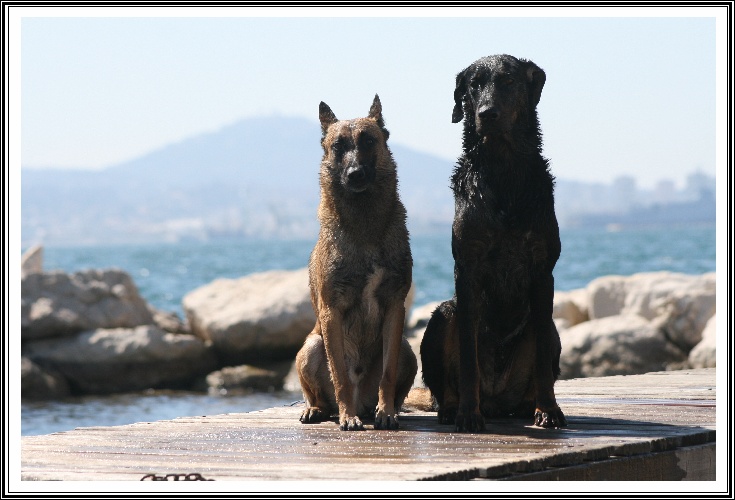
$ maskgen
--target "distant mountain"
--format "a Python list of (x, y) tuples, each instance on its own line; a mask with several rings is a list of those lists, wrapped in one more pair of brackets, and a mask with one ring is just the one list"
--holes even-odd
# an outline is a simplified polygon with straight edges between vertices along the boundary
[[(316, 212), (319, 194), (318, 173), (321, 154), (319, 124), (300, 118), (270, 117), (244, 120), (215, 132), (202, 134), (162, 148), (136, 159), (96, 171), (23, 168), (21, 172), (21, 224), (22, 244), (68, 245), (110, 243), (130, 243), (233, 238), (315, 238), (318, 231)], [(556, 179), (556, 212), (561, 227), (619, 224), (668, 224), (686, 219), (701, 222), (714, 221), (714, 198), (705, 198), (698, 204), (702, 192), (714, 192), (714, 178), (694, 172), (683, 191), (675, 191), (672, 184), (664, 182), (654, 191), (638, 190), (633, 178), (621, 177), (611, 185), (586, 183)], [(408, 227), (413, 235), (439, 231), (447, 235), (453, 217), (454, 205), (449, 183), (454, 163), (390, 142), (398, 167), (400, 195), (408, 211)]]
[[(318, 173), (321, 154), (319, 125), (300, 118), (270, 117), (244, 120), (215, 132), (203, 134), (162, 148), (136, 159), (98, 171), (22, 169), (21, 204), (22, 239), (24, 243), (75, 244), (115, 243), (232, 237), (269, 238), (315, 237), (318, 230), (316, 215), (319, 194)], [(453, 202), (448, 184), (453, 163), (394, 144), (389, 144), (398, 165), (400, 193), (409, 213), (409, 223), (413, 232), (429, 230), (436, 225), (446, 226), (453, 215)]]

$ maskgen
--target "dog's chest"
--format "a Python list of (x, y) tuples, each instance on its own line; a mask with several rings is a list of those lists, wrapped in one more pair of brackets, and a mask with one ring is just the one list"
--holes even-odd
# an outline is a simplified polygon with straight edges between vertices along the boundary
[(534, 267), (545, 263), (548, 257), (547, 243), (542, 235), (530, 230), (511, 229), (501, 223), (487, 220), (481, 221), (464, 220), (454, 226), (455, 236), (454, 245), (455, 257), (474, 268), (476, 272), (483, 274), (491, 273), (516, 274), (524, 270), (529, 271)]
[[(345, 355), (349, 363), (368, 363), (382, 352), (382, 331), (388, 309), (397, 302), (402, 303), (410, 284), (410, 256), (407, 260), (400, 250), (386, 252), (385, 248), (374, 246), (358, 246), (344, 243), (328, 246), (324, 254), (329, 265), (323, 267), (312, 285), (320, 296), (320, 300), (341, 316)], [(405, 261), (409, 262), (407, 266), (397, 264)]]
[(546, 242), (540, 235), (532, 231), (513, 231), (500, 228), (488, 230), (488, 243), (485, 257), (496, 266), (504, 262), (511, 268), (521, 265), (527, 268), (531, 268), (545, 261), (547, 256)]
[(345, 352), (348, 362), (359, 363), (359, 361), (373, 356), (382, 350), (382, 324), (385, 312), (378, 298), (378, 290), (384, 281), (386, 272), (383, 267), (374, 267), (366, 277), (362, 290), (353, 290), (351, 295), (354, 297), (351, 304), (345, 308), (345, 312), (343, 328)]
[(364, 320), (367, 324), (374, 324), (379, 320), (380, 314), (380, 306), (377, 297), (377, 291), (383, 282), (385, 271), (382, 267), (374, 267), (372, 273), (368, 275), (365, 285), (362, 291), (362, 299), (361, 303), (362, 313)]

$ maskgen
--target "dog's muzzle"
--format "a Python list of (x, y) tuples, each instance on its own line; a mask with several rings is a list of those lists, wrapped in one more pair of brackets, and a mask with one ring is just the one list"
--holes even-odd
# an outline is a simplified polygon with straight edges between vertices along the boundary
[(501, 125), (500, 119), (501, 117), (500, 111), (497, 107), (490, 104), (480, 105), (475, 114), (475, 127), (479, 135), (484, 136), (491, 134), (495, 131), (500, 131)]
[(375, 171), (374, 168), (358, 164), (349, 167), (345, 170), (342, 181), (345, 188), (354, 193), (359, 193), (365, 190), (373, 180), (375, 175)]

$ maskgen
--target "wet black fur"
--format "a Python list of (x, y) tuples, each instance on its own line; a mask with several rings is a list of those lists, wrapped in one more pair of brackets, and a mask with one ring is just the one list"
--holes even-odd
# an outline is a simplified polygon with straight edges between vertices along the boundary
[(536, 109), (545, 80), (545, 73), (532, 62), (506, 55), (481, 58), (456, 76), (454, 123), (463, 119), (463, 150), (451, 179), (455, 200), (455, 216), (452, 233), (452, 251), (455, 261), (455, 296), (437, 308), (428, 324), (421, 347), (424, 380), (438, 403), (440, 422), (455, 424), (458, 431), (476, 431), (484, 429), (484, 418), (502, 415), (532, 416), (538, 407), (535, 424), (545, 427), (558, 427), (567, 424), (556, 403), (552, 385), (559, 375), (560, 339), (552, 318), (554, 284), (552, 272), (562, 249), (554, 206), (554, 179), (542, 154), (542, 140)]

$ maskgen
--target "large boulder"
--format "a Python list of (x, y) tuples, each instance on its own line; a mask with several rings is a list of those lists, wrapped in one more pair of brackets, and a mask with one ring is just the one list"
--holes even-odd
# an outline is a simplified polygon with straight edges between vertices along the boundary
[(148, 305), (148, 308), (152, 316), (152, 320), (154, 325), (159, 327), (162, 330), (173, 333), (191, 333), (188, 324), (179, 317), (177, 313), (169, 311), (162, 311), (157, 309), (152, 306)]
[(204, 340), (211, 341), (224, 365), (237, 365), (254, 362), (291, 359), (301, 347), (305, 338), (314, 327), (315, 317), (310, 298), (307, 267), (296, 271), (272, 271), (254, 274), (238, 279), (219, 279), (187, 294), (183, 299), (183, 307), (192, 332)]
[(662, 331), (652, 322), (640, 316), (629, 314), (595, 319), (581, 323), (563, 331), (561, 335), (562, 349), (560, 362), (562, 379), (628, 374), (638, 374), (681, 366), (688, 356), (668, 340)]
[(63, 375), (75, 393), (89, 393), (100, 394), (140, 390), (151, 388), (188, 388), (197, 380), (216, 368), (216, 358), (209, 347), (201, 340), (192, 335), (167, 333), (155, 326), (149, 325), (128, 329), (99, 329), (82, 333), (72, 337), (39, 340), (25, 343), (22, 354), (41, 367), (51, 369)]
[(408, 327), (409, 320), (413, 309), (414, 301), (416, 292), (415, 288), (415, 284), (416, 283), (412, 282), (404, 302), (405, 315), (404, 318), (404, 328)]
[(648, 320), (654, 320), (659, 328), (663, 330), (672, 342), (676, 343), (680, 348), (687, 351), (694, 347), (701, 339), (701, 333), (710, 317), (715, 314), (715, 274), (691, 275), (668, 272), (656, 272), (654, 273), (641, 273), (630, 276), (605, 276), (592, 281), (587, 288), (589, 304), (589, 319), (597, 319), (619, 315), (638, 315)]
[(625, 305), (625, 301), (628, 293), (629, 277), (617, 275), (608, 275), (595, 279), (588, 284), (586, 288), (587, 292), (588, 315), (590, 320), (598, 319), (621, 314)]
[(31, 274), (40, 273), (43, 271), (43, 247), (40, 245), (34, 245), (24, 252), (21, 258), (21, 278)]
[(442, 302), (442, 300), (425, 304), (414, 309), (410, 315), (407, 324), (407, 328), (405, 332), (408, 342), (412, 349), (416, 357), (418, 367), (413, 386), (416, 387), (424, 387), (422, 361), (421, 362), (420, 348), (426, 327), (433, 313)]
[(407, 316), (406, 326), (408, 330), (419, 329), (425, 329), (433, 313), (436, 309), (443, 301), (434, 301), (415, 308)]
[(692, 350), (689, 354), (689, 363), (692, 368), (705, 368), (716, 367), (716, 316), (712, 316), (706, 325), (702, 333), (702, 339)]
[(70, 389), (64, 377), (53, 370), (43, 369), (26, 357), (21, 357), (21, 398), (25, 400), (36, 400), (55, 399), (62, 398), (70, 394)]
[(553, 312), (552, 316), (558, 326), (565, 328), (571, 327), (583, 322), (589, 320), (587, 300), (587, 293), (585, 289), (578, 289), (570, 291), (555, 291), (553, 302)]
[(152, 315), (129, 275), (121, 270), (111, 269), (107, 270), (88, 270), (69, 274), (59, 271), (28, 274), (21, 279), (21, 337), (24, 341), (58, 336), (71, 335), (84, 331), (102, 328), (129, 328), (153, 323)]
[(699, 344), (703, 337), (703, 332), (709, 321), (716, 314), (716, 281), (714, 272), (699, 276), (695, 276), (683, 281), (679, 287), (673, 287), (669, 294), (664, 294), (651, 301), (652, 313), (658, 325), (672, 342), (685, 351), (689, 351)]
[(286, 376), (284, 377), (283, 388), (285, 391), (294, 392), (302, 392), (300, 381), (298, 375), (298, 371), (295, 360), (290, 363), (290, 368)]
[(262, 367), (250, 365), (243, 365), (223, 368), (207, 375), (206, 380), (209, 387), (209, 392), (219, 395), (258, 392), (271, 392), (283, 389), (285, 380), (294, 362), (286, 361)]

